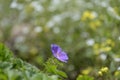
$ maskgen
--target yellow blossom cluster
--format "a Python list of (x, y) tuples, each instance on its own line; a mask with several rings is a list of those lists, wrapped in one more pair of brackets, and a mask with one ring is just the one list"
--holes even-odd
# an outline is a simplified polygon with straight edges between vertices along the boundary
[(108, 67), (102, 67), (98, 72), (99, 75), (102, 76), (103, 76), (103, 74), (108, 72), (109, 68), (108, 70)]
[(95, 18), (96, 17), (93, 12), (89, 11), (85, 11), (82, 16), (81, 20), (84, 21), (85, 21), (89, 19), (91, 20)]
[(115, 43), (110, 39), (108, 39), (104, 42), (100, 43), (95, 43), (93, 47), (94, 53), (97, 55), (102, 52), (107, 52), (112, 51), (110, 50), (114, 47)]
[(100, 25), (101, 27), (101, 23), (100, 20), (97, 20), (89, 22), (89, 25), (92, 30), (96, 30)]
[(84, 11), (84, 12), (81, 18), (82, 21), (85, 21), (89, 20), (88, 25), (89, 23), (89, 25), (92, 30), (96, 30), (100, 25), (101, 27), (101, 23), (102, 24), (100, 20), (97, 19), (96, 21), (96, 16), (95, 12), (91, 11)]

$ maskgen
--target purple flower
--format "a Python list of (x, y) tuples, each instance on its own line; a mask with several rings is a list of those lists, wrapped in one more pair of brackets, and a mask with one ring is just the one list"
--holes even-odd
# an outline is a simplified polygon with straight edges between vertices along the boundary
[(67, 62), (68, 58), (67, 54), (63, 51), (62, 50), (59, 46), (55, 44), (51, 44), (51, 50), (54, 56), (54, 57), (63, 62)]

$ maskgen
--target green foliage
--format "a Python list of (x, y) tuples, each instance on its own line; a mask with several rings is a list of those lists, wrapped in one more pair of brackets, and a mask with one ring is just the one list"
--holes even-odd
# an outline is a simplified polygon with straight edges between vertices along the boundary
[(6, 61), (4, 60), (8, 61), (7, 60), (9, 61), (13, 55), (12, 54), (9, 50), (4, 47), (3, 44), (0, 44), (0, 61)]
[(79, 75), (76, 80), (94, 80), (94, 78), (86, 75)]
[(45, 67), (45, 71), (48, 73), (50, 73), (58, 75), (61, 77), (67, 78), (67, 77), (66, 73), (58, 69), (58, 68), (62, 67), (63, 64), (59, 62), (55, 59), (53, 58), (51, 58), (46, 62)]
[(16, 58), (12, 55), (12, 51), (11, 53), (3, 44), (0, 44), (0, 58), (1, 56), (0, 61), (0, 80), (58, 80), (58, 79), (57, 75), (52, 75), (50, 76), (44, 73), (34, 66), (21, 60), (21, 59)]

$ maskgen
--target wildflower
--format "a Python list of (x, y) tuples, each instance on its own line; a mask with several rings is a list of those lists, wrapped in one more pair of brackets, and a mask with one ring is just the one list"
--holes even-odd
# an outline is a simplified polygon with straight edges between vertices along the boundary
[(103, 74), (100, 70), (98, 73), (101, 77)]
[(103, 47), (103, 51), (107, 52), (111, 50), (112, 48), (108, 46), (104, 48)]
[(98, 74), (101, 76), (103, 76), (103, 74), (107, 73), (109, 69), (107, 68), (109, 67), (103, 67), (99, 70), (101, 71), (98, 71)]
[(108, 67), (104, 67), (100, 69), (102, 70), (101, 71), (106, 73), (107, 71), (108, 73)]
[(112, 47), (116, 46), (115, 45), (114, 41), (110, 39), (107, 39), (106, 42), (106, 44)]
[(62, 51), (62, 49), (60, 48), (61, 47), (55, 44), (51, 44), (51, 50), (53, 54), (54, 57), (61, 61), (66, 63), (68, 61), (68, 57), (66, 53), (67, 52)]
[(85, 11), (82, 16), (82, 20), (84, 21), (88, 19), (92, 20), (96, 18), (97, 16), (96, 12), (86, 11)]
[(101, 22), (98, 20), (94, 20), (96, 21), (93, 21), (89, 23), (90, 27), (92, 30), (96, 30), (97, 28), (101, 26)]

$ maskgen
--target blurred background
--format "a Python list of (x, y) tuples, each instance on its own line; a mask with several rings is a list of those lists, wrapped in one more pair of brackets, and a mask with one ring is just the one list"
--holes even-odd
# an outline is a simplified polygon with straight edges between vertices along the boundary
[(114, 74), (115, 70), (120, 70), (119, 64), (120, 66), (120, 10), (120, 0), (10, 0), (4, 1), (6, 0), (0, 0), (0, 42), (4, 43), (14, 52), (15, 56), (20, 58), (30, 63), (35, 65), (39, 68), (42, 69), (43, 67), (42, 63), (43, 64), (46, 60), (52, 56), (51, 50), (50, 49), (50, 45), (53, 43), (60, 45), (63, 49), (64, 51), (68, 53), (69, 59), (68, 63), (64, 65), (63, 71), (65, 71), (66, 72), (68, 76), (68, 80), (75, 80), (76, 78), (79, 74), (83, 74), (92, 76), (96, 77), (97, 75), (98, 70), (103, 66), (107, 66), (109, 68), (110, 72)]

